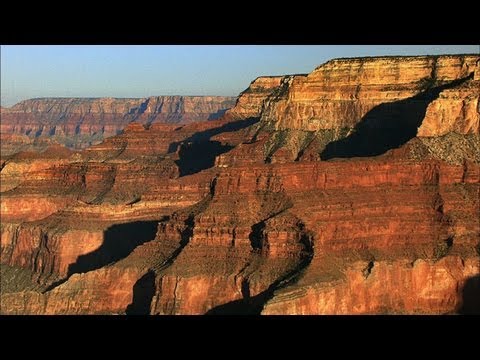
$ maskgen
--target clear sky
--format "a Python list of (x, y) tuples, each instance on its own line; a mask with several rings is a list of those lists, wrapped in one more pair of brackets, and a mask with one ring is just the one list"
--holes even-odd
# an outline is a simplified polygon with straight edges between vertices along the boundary
[(460, 53), (476, 53), (480, 51), (479, 46), (470, 45), (380, 46), (343, 45), (339, 46), (266, 46), (262, 45), (250, 46), (241, 45), (229, 46), (102, 46), (60, 46), (1, 46), (1, 102), (3, 106), (10, 106), (21, 100), (37, 97), (143, 97), (157, 95), (237, 95), (255, 78), (262, 75), (277, 75), (310, 72), (317, 66), (333, 58), (346, 57), (388, 55), (410, 55)]

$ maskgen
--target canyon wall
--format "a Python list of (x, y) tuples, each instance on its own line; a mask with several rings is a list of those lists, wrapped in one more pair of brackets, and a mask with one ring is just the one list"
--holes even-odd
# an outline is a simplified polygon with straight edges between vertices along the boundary
[[(267, 104), (262, 116), (263, 122), (271, 122), (275, 129), (311, 130), (353, 128), (366, 115), (379, 105), (392, 103), (411, 98), (420, 102), (414, 97), (423, 92), (434, 90), (449, 82), (473, 77), (478, 56), (472, 55), (448, 56), (400, 57), (341, 59), (332, 60), (322, 65), (306, 76), (295, 76), (285, 91)], [(467, 124), (456, 123), (461, 133), (478, 132), (478, 113), (475, 106), (478, 102), (478, 89), (469, 87), (452, 90), (460, 102), (465, 99), (469, 100), (465, 106)], [(448, 99), (448, 91), (441, 96)], [(427, 132), (421, 136), (428, 136)]]
[(43, 152), (20, 152), (2, 161), (2, 211), (0, 267), (2, 273), (1, 314), (480, 314), (480, 179), (478, 55), (427, 57), (391, 57), (331, 60), (308, 75), (257, 78), (239, 97), (235, 106), (217, 120), (187, 124), (130, 124), (125, 131), (81, 152), (54, 146)]
[[(81, 148), (99, 142), (104, 138), (119, 134), (129, 122), (137, 122), (142, 124), (163, 123), (186, 123), (216, 119), (222, 116), (225, 111), (233, 106), (235, 102), (235, 97), (209, 96), (157, 96), (139, 99), (95, 98), (45, 98), (25, 100), (9, 108), (2, 108), (1, 113), (2, 120), (0, 130), (3, 138), (17, 144), (8, 136), (27, 136), (32, 142), (36, 139), (49, 139), (73, 148)], [(10, 150), (4, 146), (3, 151)]]

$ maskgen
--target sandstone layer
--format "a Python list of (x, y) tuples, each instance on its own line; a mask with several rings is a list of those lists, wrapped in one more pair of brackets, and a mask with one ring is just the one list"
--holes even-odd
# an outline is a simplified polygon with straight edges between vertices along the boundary
[(1, 247), (2, 292), (0, 300), (1, 314), (435, 314), (480, 313), (480, 179), (478, 55), (430, 56), (331, 60), (307, 75), (257, 78), (239, 97), (236, 105), (218, 120), (186, 124), (130, 124), (125, 131), (81, 152), (54, 146), (42, 152), (20, 152), (2, 160)]
[(25, 100), (9, 108), (2, 108), (1, 115), (2, 152), (12, 152), (8, 147), (10, 136), (28, 137), (31, 143), (36, 139), (47, 139), (74, 148), (82, 148), (92, 144), (101, 142), (105, 138), (119, 134), (129, 122), (137, 122), (142, 124), (163, 123), (186, 123), (218, 119), (235, 103), (235, 98), (218, 96), (158, 96), (139, 99), (95, 98), (45, 98)]

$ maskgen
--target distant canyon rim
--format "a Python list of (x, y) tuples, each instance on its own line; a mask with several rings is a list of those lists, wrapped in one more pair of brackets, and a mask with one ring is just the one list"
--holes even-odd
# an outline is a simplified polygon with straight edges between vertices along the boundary
[(117, 315), (234, 314), (291, 315), (336, 314), (480, 314), (480, 55), (458, 55), (346, 58), (330, 60), (308, 74), (258, 77), (237, 97), (205, 96), (157, 96), (140, 99), (90, 98), (42, 98), (25, 100), (9, 108), (1, 108), (1, 169), (0, 314), (106, 314)]

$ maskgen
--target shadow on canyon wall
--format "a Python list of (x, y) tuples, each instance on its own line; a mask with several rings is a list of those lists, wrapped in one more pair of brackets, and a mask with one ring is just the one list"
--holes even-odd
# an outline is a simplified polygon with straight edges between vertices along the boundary
[(159, 221), (135, 221), (135, 222), (113, 225), (104, 231), (104, 239), (102, 245), (97, 249), (87, 254), (78, 256), (77, 261), (69, 266), (66, 278), (57, 281), (48, 287), (45, 291), (49, 291), (67, 281), (69, 277), (76, 273), (84, 273), (101, 268), (106, 265), (120, 260), (126, 257), (138, 246), (155, 238)]
[[(126, 312), (127, 315), (150, 315), (150, 306), (156, 289), (155, 286), (155, 272), (151, 270), (136, 282), (133, 288), (133, 299), (131, 304), (127, 307)], [(194, 215), (192, 213), (185, 221), (185, 228), (180, 232), (181, 240), (178, 248), (162, 263), (157, 271), (160, 271), (172, 265), (175, 260), (182, 251), (183, 249), (188, 243), (193, 235), (194, 219)]]
[(173, 263), (184, 248), (189, 242), (193, 235), (194, 221), (194, 215), (190, 214), (188, 218), (184, 221), (186, 226), (180, 233), (181, 239), (178, 248), (173, 251), (170, 255), (159, 267), (158, 272), (168, 267), (173, 264)]
[(185, 143), (180, 145), (179, 156), (179, 160), (175, 161), (179, 168), (179, 176), (184, 176), (194, 174), (214, 166), (216, 156), (220, 155), (232, 149), (233, 146), (223, 145), (218, 141), (206, 141), (204, 142)]
[(432, 87), (412, 97), (405, 99), (389, 103), (383, 103), (370, 110), (355, 127), (350, 135), (345, 138), (329, 143), (321, 153), (320, 156), (322, 160), (327, 160), (335, 158), (367, 157), (380, 155), (391, 149), (397, 148), (404, 144), (416, 136), (417, 130), (424, 118), (428, 105), (433, 101), (437, 99), (442, 91), (458, 86), (473, 77), (473, 73), (468, 76), (437, 87)]
[(216, 135), (227, 132), (234, 132), (248, 127), (259, 121), (259, 118), (249, 118), (242, 120), (232, 121), (216, 128), (210, 129), (196, 133), (183, 141), (170, 144), (168, 152), (175, 152), (178, 148), (179, 158), (176, 163), (179, 167), (180, 176), (190, 175), (196, 173), (214, 166), (215, 157), (224, 153), (234, 148), (229, 145), (224, 145), (217, 141), (212, 141), (211, 138)]
[(75, 273), (83, 273), (100, 268), (110, 263), (118, 261), (126, 257), (138, 246), (146, 242), (154, 239), (157, 231), (158, 221), (136, 221), (133, 222), (115, 225), (108, 228), (104, 233), (104, 240), (102, 244), (99, 248), (92, 252), (78, 257), (76, 262), (70, 265), (68, 271), (68, 277)]
[(132, 303), (127, 306), (126, 311), (126, 315), (149, 315), (151, 302), (155, 293), (155, 273), (150, 270), (138, 280), (135, 284), (133, 288), (133, 296)]
[(259, 315), (263, 309), (264, 305), (273, 294), (273, 291), (269, 291), (270, 288), (257, 295), (253, 297), (245, 297), (241, 299), (229, 302), (215, 307), (209, 310), (205, 315)]
[(209, 115), (207, 120), (216, 120), (222, 117), (228, 109), (221, 109), (216, 112), (212, 113)]
[(480, 315), (480, 275), (475, 275), (477, 276), (470, 277), (465, 283), (462, 293), (462, 298), (463, 302), (461, 307), (459, 310), (459, 314), (472, 315)]
[[(299, 221), (297, 224), (300, 237), (300, 243), (303, 245), (304, 251), (298, 263), (289, 271), (269, 285), (266, 290), (254, 296), (251, 296), (250, 289), (250, 285), (248, 279), (243, 279), (241, 286), (242, 299), (229, 302), (215, 307), (206, 312), (207, 315), (259, 315), (268, 301), (273, 298), (275, 291), (295, 284), (301, 277), (313, 258), (314, 254), (313, 241), (313, 237), (306, 228), (303, 222)], [(267, 220), (282, 213), (284, 209), (251, 226), (251, 232), (249, 237), (253, 251), (261, 251), (264, 245), (264, 231)]]
[(242, 281), (241, 291), (244, 298), (238, 300), (232, 301), (225, 304), (219, 305), (207, 311), (206, 315), (260, 315), (266, 303), (274, 297), (274, 292), (280, 289), (294, 284), (299, 280), (303, 273), (310, 263), (313, 257), (313, 252), (301, 260), (296, 267), (274, 282), (265, 290), (255, 296), (250, 296), (250, 287), (247, 280)]

